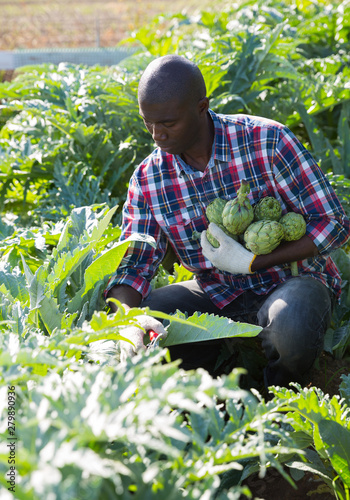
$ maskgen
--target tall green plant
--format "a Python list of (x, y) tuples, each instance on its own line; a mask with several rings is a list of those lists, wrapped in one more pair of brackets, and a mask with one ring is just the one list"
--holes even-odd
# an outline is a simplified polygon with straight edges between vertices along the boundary
[[(120, 234), (119, 226), (114, 229), (109, 225), (117, 207), (110, 209), (98, 206), (75, 208), (61, 229), (60, 237), (50, 252), (42, 240), (41, 263), (36, 262), (36, 266), (30, 265), (30, 261), (24, 256), (22, 251), (16, 254), (18, 263), (13, 255), (10, 263), (7, 256), (17, 249), (16, 239), (12, 239), (12, 247), (9, 253), (10, 241), (4, 248), (1, 290), (6, 300), (14, 304), (18, 301), (28, 309), (28, 321), (37, 328), (42, 328), (50, 334), (55, 330), (82, 324), (85, 320), (91, 318), (94, 311), (103, 309), (104, 301), (102, 293), (110, 276), (118, 266), (129, 244), (137, 241), (154, 245), (153, 241), (137, 234), (122, 243), (116, 241)], [(19, 266), (24, 270), (24, 275), (20, 275)], [(11, 318), (3, 315), (4, 321)]]
[[(279, 411), (286, 412), (290, 423), (295, 432), (295, 436), (299, 443), (300, 448), (306, 449), (305, 456), (306, 460), (302, 462), (293, 459), (288, 465), (292, 468), (312, 472), (318, 475), (332, 489), (339, 500), (349, 500), (350, 487), (350, 409), (338, 395), (330, 398), (317, 388), (303, 389), (295, 383), (296, 393), (292, 390), (277, 388), (271, 388), (275, 396), (273, 402)], [(350, 391), (344, 380), (343, 391)]]
[(32, 218), (58, 219), (63, 215), (68, 215), (74, 207), (110, 201), (114, 204), (123, 201), (128, 180), (137, 159), (146, 155), (149, 150), (149, 139), (142, 127), (135, 125), (138, 118), (135, 75), (117, 68), (87, 68), (63, 64), (57, 67), (46, 65), (39, 67), (29, 68), (11, 83), (1, 84), (0, 91), (2, 102), (0, 109), (4, 122), (0, 131), (0, 152), (1, 164), (0, 171), (3, 181), (0, 193), (1, 209), (21, 214), (31, 209)]

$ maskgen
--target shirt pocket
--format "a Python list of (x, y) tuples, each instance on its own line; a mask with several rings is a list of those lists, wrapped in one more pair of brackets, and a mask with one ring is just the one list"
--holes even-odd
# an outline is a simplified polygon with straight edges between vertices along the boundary
[(163, 214), (163, 230), (177, 249), (182, 250), (198, 250), (200, 247), (200, 233), (208, 227), (208, 222), (206, 217), (200, 207), (195, 207), (191, 206), (169, 213)]

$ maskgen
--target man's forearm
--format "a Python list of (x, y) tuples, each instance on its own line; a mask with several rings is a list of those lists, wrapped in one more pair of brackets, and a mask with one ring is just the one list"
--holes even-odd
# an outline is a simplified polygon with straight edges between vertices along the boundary
[[(117, 285), (110, 289), (107, 295), (107, 298), (114, 298), (121, 302), (126, 309), (139, 306), (141, 302), (142, 298), (141, 294), (134, 289), (130, 286), (126, 285)], [(117, 307), (115, 303), (109, 302), (109, 304), (113, 312), (117, 312)]]
[(267, 269), (277, 265), (285, 264), (315, 256), (318, 254), (318, 249), (311, 239), (306, 235), (296, 241), (286, 242), (281, 244), (274, 250), (270, 253), (265, 255), (258, 255), (255, 259), (251, 266), (251, 270), (254, 272), (263, 269)]

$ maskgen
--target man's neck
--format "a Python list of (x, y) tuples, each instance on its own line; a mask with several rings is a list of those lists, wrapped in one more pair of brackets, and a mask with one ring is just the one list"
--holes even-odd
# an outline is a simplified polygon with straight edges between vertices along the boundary
[(193, 168), (200, 171), (204, 172), (206, 167), (209, 162), (212, 152), (212, 147), (214, 139), (214, 124), (208, 112), (207, 117), (207, 125), (200, 141), (192, 148), (188, 151), (181, 154), (182, 159), (189, 165)]

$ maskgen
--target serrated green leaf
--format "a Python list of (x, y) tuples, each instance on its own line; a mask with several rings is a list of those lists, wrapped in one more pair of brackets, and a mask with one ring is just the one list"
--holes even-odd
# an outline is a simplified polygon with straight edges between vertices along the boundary
[[(236, 322), (228, 318), (206, 313), (204, 314), (196, 313), (188, 318), (188, 324), (180, 324), (174, 321), (168, 326), (168, 337), (159, 343), (162, 347), (193, 342), (212, 340), (223, 338), (242, 337), (253, 337), (258, 335), (263, 327), (245, 323)], [(205, 330), (197, 328), (196, 325), (206, 329)]]
[(27, 289), (25, 285), (25, 281), (23, 276), (16, 273), (10, 269), (10, 266), (5, 266), (5, 270), (0, 270), (0, 291), (5, 294), (8, 292), (14, 299), (18, 299), (22, 303), (29, 302), (29, 294)]
[(44, 295), (41, 300), (40, 305), (38, 312), (45, 326), (50, 334), (56, 329), (60, 329), (62, 326), (62, 320), (64, 316), (59, 310), (59, 307), (55, 298), (51, 296)]
[(321, 477), (327, 482), (331, 485), (332, 479), (332, 478), (328, 473), (327, 469), (324, 466), (321, 460), (317, 464), (297, 461), (290, 462), (286, 464), (286, 465), (292, 469), (294, 469), (305, 472), (309, 472), (313, 474), (315, 474)]
[(55, 262), (47, 279), (48, 288), (54, 295), (57, 291), (58, 287), (60, 287), (77, 268), (86, 257), (92, 249), (95, 243), (91, 242), (85, 245), (81, 245), (77, 247), (71, 252), (70, 251), (61, 253), (57, 258)]
[(96, 259), (90, 265), (85, 271), (84, 281), (85, 285), (84, 291), (82, 297), (92, 288), (94, 287), (96, 282), (114, 273), (118, 267), (125, 253), (127, 248), (132, 242), (139, 241), (147, 243), (155, 248), (155, 242), (153, 238), (149, 237), (135, 233), (124, 241), (116, 243), (108, 250)]
[(91, 235), (91, 240), (96, 240), (96, 241), (100, 240), (100, 239), (110, 223), (112, 218), (116, 211), (118, 207), (118, 205), (116, 205), (116, 206), (109, 210), (99, 222), (97, 226), (93, 228)]
[(11, 366), (14, 364), (18, 364), (21, 366), (32, 366), (39, 365), (58, 366), (62, 364), (62, 362), (48, 352), (44, 350), (33, 350), (29, 348), (25, 347), (20, 349), (17, 353), (13, 354), (7, 351), (3, 351), (0, 355), (0, 366)]
[(324, 419), (319, 422), (318, 425), (319, 433), (324, 445), (324, 448), (331, 461), (333, 468), (339, 475), (346, 486), (350, 488), (350, 430), (341, 425), (337, 422)]
[(69, 238), (69, 229), (72, 225), (72, 223), (70, 219), (65, 223), (64, 228), (61, 234), (55, 250), (56, 250), (57, 253), (63, 250), (67, 245)]
[(45, 289), (45, 285), (48, 274), (46, 269), (44, 266), (40, 266), (37, 270), (32, 278), (28, 288), (29, 288), (30, 302), (30, 306), (31, 310), (40, 308), (41, 304), (44, 294)]

